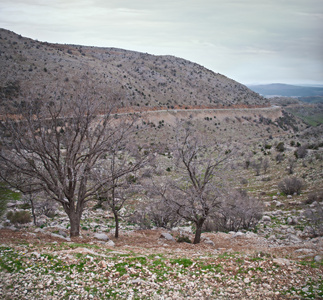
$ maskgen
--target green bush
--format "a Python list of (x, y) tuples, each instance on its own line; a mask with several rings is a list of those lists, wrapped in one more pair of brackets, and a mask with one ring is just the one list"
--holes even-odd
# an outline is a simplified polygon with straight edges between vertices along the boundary
[(16, 223), (23, 224), (31, 222), (31, 216), (29, 212), (27, 211), (21, 211), (13, 212), (11, 211), (7, 213), (7, 219), (9, 219), (11, 223), (16, 224)]
[(191, 241), (189, 237), (187, 236), (180, 236), (177, 238), (177, 242), (180, 243), (186, 242), (187, 243), (191, 243)]
[(3, 215), (6, 210), (7, 206), (7, 200), (2, 198), (0, 198), (0, 217)]
[(285, 149), (284, 142), (279, 142), (276, 147), (276, 150), (280, 152), (284, 152)]

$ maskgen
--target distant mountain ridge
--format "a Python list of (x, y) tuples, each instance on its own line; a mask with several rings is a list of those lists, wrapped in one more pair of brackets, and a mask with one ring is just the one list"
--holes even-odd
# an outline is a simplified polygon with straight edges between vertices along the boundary
[(92, 86), (104, 93), (108, 93), (112, 91), (121, 91), (132, 106), (151, 107), (205, 106), (247, 106), (268, 105), (268, 100), (239, 83), (222, 75), (209, 70), (195, 63), (179, 58), (171, 56), (157, 56), (144, 53), (113, 48), (106, 48), (72, 45), (51, 44), (26, 38), (4, 29), (0, 29), (0, 101), (4, 102), (36, 89), (42, 89), (51, 96), (58, 88), (65, 88), (64, 93), (72, 95), (82, 82), (88, 80)]
[(264, 96), (275, 96), (296, 97), (304, 97), (323, 96), (323, 86), (321, 87), (300, 86), (277, 83), (272, 83), (274, 84), (254, 85), (248, 85), (249, 88), (254, 91)]

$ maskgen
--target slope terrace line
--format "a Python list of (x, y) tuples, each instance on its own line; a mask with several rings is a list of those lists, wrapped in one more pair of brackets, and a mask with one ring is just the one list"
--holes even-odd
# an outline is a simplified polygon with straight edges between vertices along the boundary
[(235, 110), (239, 111), (244, 110), (251, 110), (255, 109), (264, 110), (268, 110), (277, 108), (280, 106), (270, 105), (233, 105), (231, 106), (225, 106), (221, 107), (217, 106), (175, 106), (171, 108), (160, 106), (162, 107), (125, 107), (116, 109), (113, 113), (120, 115), (131, 113), (152, 112), (167, 112), (188, 111), (224, 111), (226, 110), (231, 111)]

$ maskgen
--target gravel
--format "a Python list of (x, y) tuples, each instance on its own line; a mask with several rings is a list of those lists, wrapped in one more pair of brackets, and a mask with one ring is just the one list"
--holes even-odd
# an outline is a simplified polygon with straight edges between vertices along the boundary
[[(127, 245), (117, 242), (111, 247), (98, 241), (70, 242), (63, 239), (55, 240), (37, 239), (44, 236), (26, 236), (26, 238), (1, 240), (0, 251), (0, 299), (7, 299), (172, 299), (302, 299), (323, 297), (322, 264), (317, 255), (315, 260), (300, 261), (293, 258), (277, 257), (277, 254), (260, 251), (236, 251), (227, 247), (219, 248), (210, 244), (199, 245), (180, 245), (175, 242), (169, 242), (168, 246), (150, 248), (145, 245), (140, 246), (131, 243), (131, 235), (123, 240)], [(222, 234), (215, 235), (224, 241), (231, 241), (232, 245), (240, 241), (246, 243), (258, 237), (254, 234)], [(302, 248), (295, 254), (311, 252)], [(157, 244), (160, 233), (156, 232), (154, 236)], [(139, 240), (138, 236), (133, 236), (134, 240)], [(147, 230), (143, 236), (147, 237)]]

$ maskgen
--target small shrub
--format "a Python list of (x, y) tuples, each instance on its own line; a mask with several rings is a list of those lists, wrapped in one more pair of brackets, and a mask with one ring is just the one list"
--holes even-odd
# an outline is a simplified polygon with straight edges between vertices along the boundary
[(271, 181), (272, 180), (271, 177), (263, 177), (261, 180), (265, 182)]
[(241, 179), (240, 183), (244, 185), (248, 184), (248, 180), (244, 178), (242, 179)]
[(0, 217), (5, 213), (7, 206), (7, 200), (3, 198), (0, 198)]
[(139, 226), (140, 229), (151, 229), (152, 227), (152, 222), (148, 215), (147, 211), (143, 208), (138, 208), (134, 213), (129, 216), (128, 217), (127, 219), (130, 224), (134, 224), (138, 226)]
[(20, 209), (25, 209), (23, 210), (27, 209), (30, 209), (31, 207), (30, 203), (24, 203), (19, 206)]
[(310, 233), (313, 237), (322, 236), (323, 236), (323, 210), (320, 204), (317, 203), (314, 208), (310, 209), (308, 209), (305, 211), (305, 215), (309, 222)]
[(300, 146), (294, 153), (294, 154), (297, 159), (300, 158), (305, 158), (307, 154), (308, 150), (307, 150), (306, 146)]
[(275, 160), (276, 158), (277, 163), (281, 163), (284, 159), (284, 157), (280, 152), (278, 155), (277, 153)]
[(249, 197), (246, 191), (242, 190), (233, 191), (223, 202), (217, 212), (209, 219), (205, 222), (203, 230), (206, 231), (222, 231), (226, 232), (231, 231), (238, 231), (242, 229), (254, 229), (258, 223), (262, 216), (263, 208), (262, 202), (255, 198)]
[(304, 204), (312, 204), (314, 202), (319, 202), (323, 201), (323, 191), (319, 191), (317, 192), (313, 192), (309, 194), (307, 199), (304, 202)]
[(276, 150), (280, 152), (284, 152), (285, 150), (284, 142), (279, 142), (276, 147)]
[(177, 238), (177, 242), (180, 243), (186, 242), (187, 243), (191, 243), (191, 241), (189, 237), (187, 236), (180, 236)]
[(21, 211), (13, 212), (11, 211), (7, 213), (7, 217), (10, 221), (11, 223), (16, 224), (16, 223), (23, 224), (31, 222), (31, 216), (29, 212), (27, 211)]
[(299, 194), (301, 193), (301, 191), (304, 187), (304, 183), (300, 178), (294, 177), (290, 177), (292, 178), (286, 178), (278, 184), (278, 188), (280, 192), (285, 194), (286, 195), (293, 195), (294, 193)]
[(193, 263), (194, 262), (189, 259), (185, 258), (180, 258), (176, 259), (172, 259), (170, 260), (171, 264), (177, 264), (183, 266), (185, 268), (190, 267)]
[(56, 215), (56, 211), (57, 205), (54, 201), (50, 200), (47, 199), (47, 200), (36, 202), (36, 209), (38, 214), (42, 214), (50, 218), (52, 218)]

